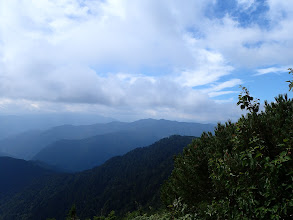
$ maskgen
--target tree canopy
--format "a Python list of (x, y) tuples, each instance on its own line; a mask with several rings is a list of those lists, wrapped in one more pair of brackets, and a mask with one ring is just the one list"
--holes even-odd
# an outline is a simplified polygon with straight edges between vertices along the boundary
[[(249, 91), (243, 86), (243, 91), (239, 96), (238, 105), (249, 113), (243, 115), (235, 124), (229, 121), (224, 124), (218, 124), (214, 135), (210, 133), (203, 133), (199, 139), (195, 139), (175, 160), (174, 168), (170, 177), (164, 184), (161, 190), (161, 197), (166, 206), (170, 209), (174, 217), (179, 217), (188, 213), (192, 215), (192, 219), (290, 219), (293, 212), (293, 166), (292, 155), (293, 133), (293, 100), (286, 95), (280, 95), (275, 98), (275, 102), (269, 103), (265, 101), (264, 110), (260, 112), (259, 101), (250, 96)], [(184, 208), (184, 212), (178, 212), (174, 201), (180, 201)], [(292, 89), (293, 81), (289, 81), (289, 89)]]

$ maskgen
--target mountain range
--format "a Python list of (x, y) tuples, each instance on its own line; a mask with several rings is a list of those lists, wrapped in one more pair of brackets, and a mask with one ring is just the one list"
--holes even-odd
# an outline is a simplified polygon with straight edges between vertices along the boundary
[[(156, 209), (160, 208), (159, 189), (164, 180), (169, 176), (173, 168), (173, 156), (181, 152), (183, 148), (191, 142), (193, 137), (172, 136), (163, 139), (147, 147), (139, 148), (131, 151), (124, 155), (111, 158), (102, 165), (89, 170), (74, 174), (53, 174), (42, 178), (34, 182), (23, 191), (15, 195), (4, 203), (0, 201), (0, 219), (10, 220), (11, 219), (44, 219), (48, 218), (65, 219), (67, 212), (74, 203), (77, 209), (77, 215), (83, 219), (108, 213), (114, 209), (119, 216), (125, 215), (125, 213), (139, 209)], [(15, 171), (14, 175), (19, 175), (19, 171)]]
[(194, 136), (200, 136), (203, 131), (212, 131), (214, 126), (210, 124), (189, 123), (164, 120), (145, 119), (129, 123), (123, 122), (113, 122), (102, 124), (84, 125), (80, 126), (66, 125), (55, 127), (45, 131), (29, 131), (0, 141), (0, 151), (13, 156), (17, 158), (38, 160), (46, 163), (50, 165), (58, 167), (63, 170), (67, 170), (73, 172), (85, 170), (101, 164), (111, 157), (121, 155), (135, 148), (149, 145), (160, 139), (174, 134)]
[(0, 115), (0, 139), (3, 139), (26, 131), (33, 130), (44, 130), (48, 129), (52, 127), (66, 124), (77, 125), (87, 125), (97, 123), (105, 123), (115, 121), (115, 119), (101, 116), (94, 114), (70, 113), (57, 113), (37, 114), (15, 115)]

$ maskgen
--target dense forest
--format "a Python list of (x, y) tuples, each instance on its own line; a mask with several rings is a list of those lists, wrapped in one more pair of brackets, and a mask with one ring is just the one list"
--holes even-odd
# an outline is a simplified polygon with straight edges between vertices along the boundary
[(0, 173), (1, 178), (0, 185), (0, 200), (11, 195), (12, 194), (20, 191), (30, 184), (31, 182), (40, 177), (53, 175), (54, 171), (48, 167), (42, 167), (42, 164), (35, 162), (21, 160), (8, 157), (0, 157), (0, 168), (1, 166)]
[(168, 178), (173, 168), (173, 155), (182, 152), (183, 148), (191, 142), (194, 137), (182, 136), (177, 135), (166, 138), (159, 141), (148, 147), (138, 148), (122, 156), (118, 156), (111, 159), (99, 167), (76, 174), (57, 174), (45, 177), (35, 182), (24, 191), (17, 194), (10, 200), (0, 206), (0, 219), (44, 219), (48, 218), (65, 219), (66, 215), (73, 204), (75, 204), (78, 216), (82, 219), (90, 217), (103, 215), (115, 210), (117, 216), (122, 216), (129, 212), (140, 210), (139, 214), (145, 211), (156, 211), (163, 207), (160, 201), (160, 187), (164, 180)]

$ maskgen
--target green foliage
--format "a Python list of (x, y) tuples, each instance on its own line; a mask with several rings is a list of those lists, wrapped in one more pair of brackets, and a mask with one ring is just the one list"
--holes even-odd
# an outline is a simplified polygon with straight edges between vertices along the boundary
[(250, 112), (253, 113), (257, 113), (259, 110), (259, 99), (254, 100), (254, 99), (250, 94), (247, 88), (245, 87), (240, 86), (241, 89), (242, 87), (242, 91), (241, 93), (238, 97), (239, 102), (238, 100), (237, 106), (239, 104), (241, 109), (246, 109)]
[(136, 217), (141, 215), (141, 212), (138, 210), (135, 211), (126, 213), (126, 214), (123, 218), (123, 220), (130, 220), (135, 218)]
[(77, 214), (76, 208), (75, 204), (73, 204), (67, 215), (68, 217), (67, 216), (66, 220), (77, 220), (78, 219)]
[(103, 216), (98, 216), (100, 217), (95, 216), (94, 215), (93, 220), (116, 220), (117, 218), (115, 214), (115, 211), (112, 210), (108, 215), (107, 217)]
[[(289, 80), (285, 82), (289, 82), (289, 91), (291, 91), (293, 87), (293, 80)], [(289, 74), (293, 74), (293, 69), (291, 68), (287, 69), (289, 70)]]
[[(287, 95), (281, 95), (275, 98), (275, 102), (269, 104), (265, 101), (265, 110), (259, 113), (259, 102), (253, 100), (245, 86), (237, 104), (242, 108), (250, 111), (247, 115), (240, 118), (237, 123), (228, 122), (223, 125), (219, 123), (215, 131), (215, 135), (204, 133), (184, 150), (182, 155), (177, 156), (175, 160), (175, 167), (170, 177), (161, 188), (161, 197), (164, 203), (176, 217), (183, 216), (187, 213), (197, 214), (195, 219), (289, 219), (293, 211), (293, 166), (292, 159), (293, 129), (293, 100), (288, 99)], [(184, 206), (184, 213), (174, 213), (172, 202), (179, 199)]]
[(170, 218), (169, 214), (163, 213), (165, 214), (155, 214), (148, 216), (147, 214), (141, 215), (143, 216), (138, 216), (132, 219), (135, 220), (169, 220)]
[(196, 219), (193, 215), (189, 214), (184, 215), (177, 218), (178, 217), (173, 217), (168, 213), (162, 212), (164, 213), (159, 213), (151, 215), (147, 215), (147, 214), (136, 216), (137, 217), (130, 219), (133, 220), (171, 220), (169, 219), (176, 220), (192, 220)]

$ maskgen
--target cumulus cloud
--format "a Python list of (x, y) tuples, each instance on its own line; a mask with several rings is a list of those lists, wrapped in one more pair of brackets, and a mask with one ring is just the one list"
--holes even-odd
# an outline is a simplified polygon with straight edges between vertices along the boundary
[[(83, 1), (73, 0), (53, 0), (25, 1), (15, 0), (5, 1), (0, 0), (0, 92), (1, 96), (0, 111), (10, 111), (15, 104), (22, 111), (40, 111), (47, 109), (54, 111), (62, 109), (66, 111), (98, 111), (103, 114), (126, 115), (125, 118), (138, 117), (157, 117), (192, 120), (217, 120), (236, 117), (239, 113), (233, 106), (233, 99), (227, 95), (237, 92), (237, 86), (244, 81), (232, 73), (240, 68), (247, 67), (259, 69), (258, 74), (267, 73), (264, 67), (271, 65), (288, 66), (292, 61), (292, 47), (293, 41), (289, 33), (292, 27), (292, 14), (293, 4), (288, 1), (267, 0), (268, 9), (264, 14), (270, 23), (265, 29), (255, 21), (246, 26), (242, 26), (237, 18), (228, 13), (223, 17), (212, 17), (207, 15), (208, 9), (216, 6), (217, 1), (212, 0), (202, 1), (185, 0), (180, 2), (173, 0), (144, 0), (140, 1), (130, 0)], [(249, 10), (256, 6), (256, 0), (236, 0), (238, 9)]]
[(197, 54), (196, 58), (195, 67), (192, 69), (183, 70), (178, 78), (178, 80), (182, 85), (191, 87), (209, 84), (219, 80), (222, 76), (229, 75), (233, 69), (233, 67), (227, 64), (223, 58), (221, 54), (204, 49), (197, 49), (194, 54)]

